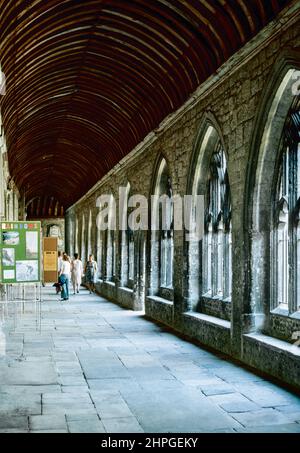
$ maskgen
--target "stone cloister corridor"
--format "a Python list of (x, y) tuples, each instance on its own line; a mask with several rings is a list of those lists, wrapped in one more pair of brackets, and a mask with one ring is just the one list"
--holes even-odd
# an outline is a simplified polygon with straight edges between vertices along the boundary
[(6, 336), (6, 351), (0, 358), (0, 433), (7, 433), (179, 433), (236, 433), (255, 432), (276, 433), (300, 433), (300, 398), (289, 391), (228, 361), (224, 356), (213, 354), (176, 336), (163, 328), (144, 319), (142, 314), (123, 309), (96, 295), (89, 295), (86, 289), (66, 303), (59, 303), (50, 286), (43, 289), (42, 318), (41, 334), (35, 328), (35, 316), (30, 304), (26, 307), (25, 314), (18, 317), (16, 329), (10, 319), (2, 333)]

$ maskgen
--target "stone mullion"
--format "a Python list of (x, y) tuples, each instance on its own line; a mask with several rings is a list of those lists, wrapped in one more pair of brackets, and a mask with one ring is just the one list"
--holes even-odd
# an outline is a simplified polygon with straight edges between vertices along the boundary
[(180, 326), (182, 317), (182, 315), (186, 310), (186, 302), (184, 298), (184, 285), (183, 281), (184, 277), (184, 271), (183, 273), (185, 259), (184, 256), (182, 244), (185, 239), (185, 230), (175, 230), (174, 233), (173, 248), (174, 246), (173, 259), (173, 275), (174, 309), (174, 326)]
[(290, 284), (289, 307), (290, 314), (297, 311), (297, 219), (297, 214), (296, 209), (297, 203), (298, 181), (298, 144), (296, 143), (289, 149), (289, 155), (290, 159), (289, 164), (290, 167), (289, 172), (290, 189), (289, 191), (290, 207), (289, 205), (290, 210), (289, 247), (289, 254)]
[(121, 281), (120, 279), (121, 273), (121, 268), (122, 266), (120, 248), (120, 242), (122, 242), (122, 232), (118, 229), (114, 231), (115, 251), (115, 275), (114, 280), (117, 288), (118, 287), (122, 285), (120, 285)]
[(108, 253), (108, 230), (104, 230), (106, 231), (103, 231), (103, 239), (102, 258), (102, 272), (103, 280), (104, 282), (108, 281), (108, 269), (107, 265)]
[(119, 247), (120, 259), (120, 274), (119, 272), (120, 280), (120, 286), (125, 287), (123, 286), (127, 286), (128, 282), (128, 278), (127, 277), (128, 273), (127, 268), (128, 270), (128, 236), (127, 231), (124, 231), (120, 232), (121, 239)]
[(151, 296), (157, 295), (159, 287), (159, 275), (158, 277), (159, 269), (159, 242), (157, 237), (159, 232), (152, 232), (151, 235), (150, 246), (149, 267), (148, 276), (149, 274), (148, 281), (148, 295)]
[(295, 306), (296, 311), (300, 311), (300, 219), (297, 221), (296, 238), (296, 266), (296, 308)]
[(98, 265), (98, 278), (100, 278), (101, 280), (102, 274), (102, 255), (101, 238), (101, 234), (96, 224), (95, 232), (96, 236), (95, 240), (96, 244), (96, 258)]
[[(134, 236), (134, 269), (133, 288), (134, 296), (133, 294), (134, 300), (134, 308), (137, 310), (140, 306), (144, 306), (141, 304), (140, 297), (140, 284), (141, 286), (140, 277), (141, 279), (140, 270), (140, 255), (141, 251), (140, 248), (139, 233), (135, 233)], [(130, 260), (130, 255), (129, 258)]]
[(139, 290), (139, 294), (140, 304), (141, 308), (143, 308), (145, 304), (145, 297), (146, 293), (145, 289), (146, 279), (146, 267), (147, 263), (146, 248), (146, 232), (141, 232), (141, 237), (139, 242), (140, 244), (140, 269)]
[(224, 255), (223, 264), (223, 299), (227, 299), (229, 296), (229, 288), (230, 268), (230, 258), (229, 253), (230, 255), (229, 249), (230, 245), (229, 244), (229, 234), (226, 232), (224, 232), (223, 239), (223, 257)]

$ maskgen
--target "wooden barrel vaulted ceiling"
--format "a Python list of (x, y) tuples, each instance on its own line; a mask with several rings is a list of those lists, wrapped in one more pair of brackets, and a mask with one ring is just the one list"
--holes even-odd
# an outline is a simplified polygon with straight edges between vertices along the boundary
[(1, 100), (1, 110), (6, 138), (10, 171), (19, 190), (25, 194), (27, 202), (33, 200), (37, 215), (46, 215), (52, 203), (54, 213), (59, 214), (77, 200), (129, 152), (170, 113), (180, 107), (192, 92), (285, 7), (290, 0), (80, 0), (0, 0), (0, 62), (7, 79), (7, 93)]

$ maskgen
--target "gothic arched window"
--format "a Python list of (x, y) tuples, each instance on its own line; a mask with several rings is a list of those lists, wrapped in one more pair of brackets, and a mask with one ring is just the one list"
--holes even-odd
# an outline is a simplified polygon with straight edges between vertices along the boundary
[(85, 216), (83, 213), (82, 219), (81, 236), (81, 255), (83, 263), (85, 263), (87, 259), (86, 246), (86, 231), (85, 220)]
[(273, 268), (273, 293), (271, 309), (282, 309), (287, 310), (290, 314), (300, 310), (300, 224), (299, 220), (300, 200), (300, 96), (295, 98), (287, 117), (280, 146), (280, 159), (277, 172), (273, 220), (273, 228), (272, 232), (273, 240), (273, 252), (272, 256)]
[(135, 256), (135, 252), (134, 235), (132, 230), (128, 228), (127, 233), (128, 256), (128, 280), (129, 282), (133, 282), (135, 273), (135, 262), (134, 260)]
[(79, 240), (79, 224), (78, 217), (76, 214), (75, 225), (75, 253), (80, 253)]
[(193, 196), (203, 197), (203, 205), (204, 211), (201, 215), (204, 220), (203, 236), (188, 242), (188, 272), (187, 276), (188, 286), (188, 309), (198, 311), (208, 315), (218, 317), (230, 321), (231, 315), (232, 271), (232, 233), (231, 210), (231, 196), (226, 156), (223, 143), (213, 117), (206, 119), (199, 135), (189, 178), (190, 190)]
[(131, 194), (130, 184), (128, 183), (124, 192), (124, 199), (120, 200), (123, 205), (123, 220), (122, 218), (123, 226), (122, 236), (121, 253), (122, 260), (121, 279), (121, 285), (133, 289), (134, 284), (135, 268), (135, 254), (134, 235), (133, 231), (129, 228), (128, 221), (129, 215), (131, 210), (128, 206), (128, 204)]
[(100, 280), (104, 279), (103, 278), (103, 232), (101, 232), (97, 225), (97, 243), (96, 248), (97, 246), (97, 252), (96, 256), (98, 267), (98, 275)]
[(89, 213), (88, 228), (88, 246), (87, 244), (88, 252), (88, 257), (91, 254), (93, 254), (92, 249), (92, 212), (91, 209)]
[(231, 247), (231, 213), (230, 190), (228, 177), (226, 157), (220, 140), (218, 140), (210, 161), (205, 198), (205, 232), (203, 244), (202, 263), (202, 292), (204, 296), (222, 299), (230, 299), (231, 295), (231, 268), (232, 264)]
[(106, 260), (106, 276), (108, 281), (115, 281), (116, 273), (116, 250), (115, 235), (115, 231), (113, 230), (107, 230), (105, 233), (105, 238)]
[(173, 267), (174, 245), (174, 209), (172, 184), (166, 160), (161, 159), (156, 176), (154, 187), (154, 201), (152, 204), (152, 225), (151, 248), (151, 292), (155, 294), (160, 294), (163, 298), (172, 299), (173, 281)]

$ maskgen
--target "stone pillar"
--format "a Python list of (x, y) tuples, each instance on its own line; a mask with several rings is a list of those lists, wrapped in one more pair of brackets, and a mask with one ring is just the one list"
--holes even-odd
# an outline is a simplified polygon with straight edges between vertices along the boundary
[(143, 310), (145, 306), (146, 286), (146, 244), (147, 232), (143, 231), (139, 231), (135, 236), (135, 267), (134, 290), (134, 309), (138, 311)]
[(184, 282), (185, 274), (184, 268), (186, 267), (186, 260), (183, 252), (184, 238), (184, 231), (174, 231), (174, 266), (173, 277), (174, 299), (174, 327), (180, 327), (181, 323), (182, 314), (186, 309), (184, 297), (184, 290), (185, 286)]

